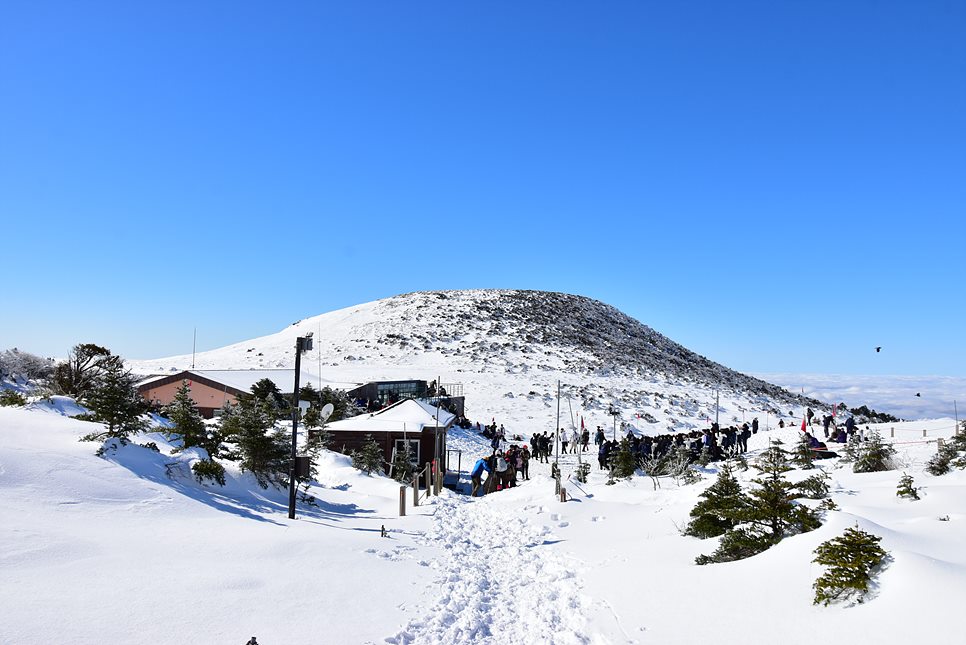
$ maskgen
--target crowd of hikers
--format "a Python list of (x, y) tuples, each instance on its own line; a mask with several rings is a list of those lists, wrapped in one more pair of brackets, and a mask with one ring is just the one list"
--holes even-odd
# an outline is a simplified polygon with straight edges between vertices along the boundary
[[(506, 429), (495, 422), (482, 428), (480, 433), (490, 439), (493, 452), (490, 456), (478, 460), (471, 471), (472, 491), (474, 496), (479, 492), (484, 494), (516, 486), (520, 479), (529, 480), (529, 462), (531, 458), (543, 463), (554, 462), (555, 451), (559, 445), (559, 454), (573, 454), (589, 452), (591, 433), (587, 429), (567, 431), (563, 427), (557, 433), (533, 433), (527, 446), (512, 442), (504, 451), (503, 445), (508, 442)], [(714, 461), (743, 454), (748, 451), (748, 439), (760, 429), (758, 418), (754, 418), (751, 422), (722, 428), (716, 421), (708, 429), (653, 436), (639, 435), (628, 429), (625, 438), (629, 449), (640, 466), (685, 447), (692, 462), (700, 460), (703, 453)], [(826, 443), (807, 431), (804, 436), (812, 449), (826, 452), (829, 443), (841, 443), (864, 439), (853, 418), (849, 416), (842, 428), (838, 427), (833, 416), (828, 415), (821, 418)], [(609, 470), (614, 457), (621, 448), (621, 442), (614, 437), (608, 440), (602, 427), (598, 425), (592, 439), (597, 452), (599, 470)], [(810, 427), (819, 421), (809, 408), (805, 422)], [(511, 441), (522, 442), (523, 437), (517, 434), (510, 437)], [(784, 420), (779, 420), (779, 427), (785, 427)]]

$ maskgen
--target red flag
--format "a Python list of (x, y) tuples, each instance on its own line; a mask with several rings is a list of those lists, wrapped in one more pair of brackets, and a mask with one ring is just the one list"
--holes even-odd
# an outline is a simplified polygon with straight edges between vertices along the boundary
[(803, 433), (806, 432), (806, 418), (807, 417), (803, 416), (803, 422), (802, 420), (801, 430)]
[(832, 415), (834, 417), (836, 416), (837, 404), (833, 404)]

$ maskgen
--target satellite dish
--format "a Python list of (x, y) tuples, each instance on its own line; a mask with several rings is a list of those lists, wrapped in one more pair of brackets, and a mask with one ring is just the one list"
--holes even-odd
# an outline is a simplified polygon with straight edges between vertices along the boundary
[(320, 421), (323, 423), (333, 414), (334, 410), (334, 406), (332, 403), (328, 403), (320, 410)]

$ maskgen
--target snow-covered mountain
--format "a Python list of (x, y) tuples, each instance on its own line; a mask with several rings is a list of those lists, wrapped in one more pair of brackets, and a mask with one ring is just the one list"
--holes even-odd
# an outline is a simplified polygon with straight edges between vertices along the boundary
[[(799, 415), (802, 406), (822, 407), (817, 401), (805, 399), (777, 386), (730, 369), (693, 352), (607, 304), (581, 296), (550, 292), (515, 290), (417, 291), (304, 319), (275, 334), (197, 354), (193, 359), (197, 369), (256, 369), (293, 367), (296, 336), (315, 335), (314, 349), (303, 357), (302, 367), (328, 381), (340, 382), (414, 378), (464, 384), (468, 417), (478, 421), (494, 417), (518, 424), (548, 420), (548, 408), (556, 408), (557, 380), (561, 382), (564, 415), (589, 415), (600, 426), (612, 422), (606, 411), (615, 405), (623, 419), (651, 433), (702, 426), (701, 417), (714, 417), (715, 390), (720, 388), (722, 424), (744, 419)], [(191, 355), (131, 363), (135, 371), (148, 375), (189, 368)]]

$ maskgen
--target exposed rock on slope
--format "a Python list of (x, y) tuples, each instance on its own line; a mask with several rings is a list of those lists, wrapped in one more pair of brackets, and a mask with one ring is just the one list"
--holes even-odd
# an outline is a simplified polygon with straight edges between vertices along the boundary
[[(658, 424), (653, 429), (698, 427), (713, 403), (712, 389), (721, 388), (725, 424), (743, 416), (767, 413), (792, 416), (792, 409), (804, 405), (821, 406), (761, 380), (734, 371), (689, 350), (611, 306), (586, 297), (550, 292), (513, 290), (417, 291), (300, 320), (279, 333), (199, 354), (194, 361), (198, 369), (252, 369), (293, 366), (295, 337), (312, 332), (317, 335), (314, 351), (301, 364), (314, 372), (321, 363), (323, 377), (337, 381), (443, 377), (447, 381), (464, 381), (471, 385), (477, 410), (486, 415), (503, 413), (537, 419), (555, 400), (556, 379), (563, 380), (563, 395), (585, 411), (605, 411), (614, 405), (643, 424)], [(187, 368), (191, 356), (137, 362), (134, 366), (139, 372), (154, 373)]]

